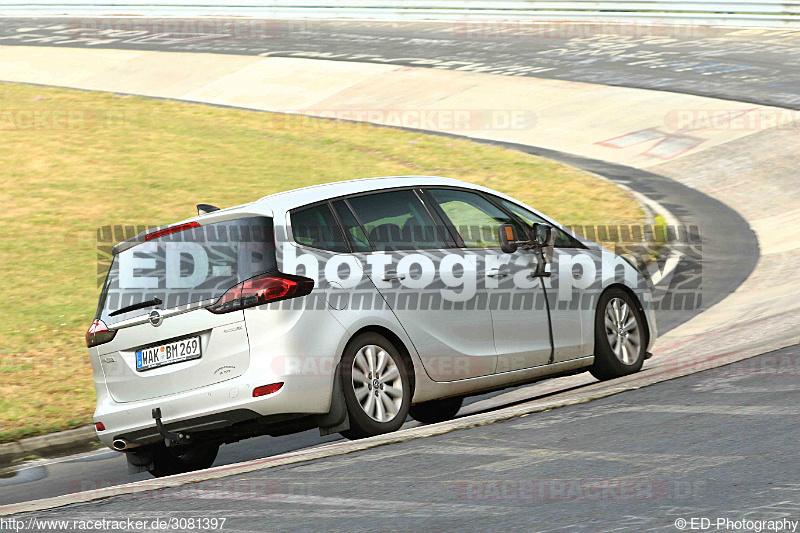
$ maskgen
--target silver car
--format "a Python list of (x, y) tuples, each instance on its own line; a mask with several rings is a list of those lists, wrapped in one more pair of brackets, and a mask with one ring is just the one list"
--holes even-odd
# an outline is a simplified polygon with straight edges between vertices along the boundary
[(365, 179), (326, 184), (275, 194), (248, 204), (222, 210), (201, 203), (198, 216), (170, 226), (152, 229), (116, 244), (94, 322), (86, 335), (98, 399), (94, 420), (100, 440), (127, 456), (130, 472), (149, 471), (157, 477), (210, 467), (221, 445), (257, 435), (281, 435), (319, 427), (321, 434), (340, 433), (348, 438), (361, 438), (397, 430), (409, 416), (429, 424), (455, 417), (465, 396), (551, 377), (587, 371), (602, 380), (638, 372), (657, 336), (648, 280), (628, 260), (582, 238), (532, 208), (494, 190), (447, 178), (409, 176)]

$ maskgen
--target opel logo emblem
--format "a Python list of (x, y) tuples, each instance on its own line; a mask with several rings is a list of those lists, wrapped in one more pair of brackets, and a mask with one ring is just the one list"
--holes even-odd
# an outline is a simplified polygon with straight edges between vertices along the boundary
[(157, 327), (161, 325), (163, 321), (163, 317), (158, 310), (154, 310), (149, 313), (149, 321), (153, 327)]

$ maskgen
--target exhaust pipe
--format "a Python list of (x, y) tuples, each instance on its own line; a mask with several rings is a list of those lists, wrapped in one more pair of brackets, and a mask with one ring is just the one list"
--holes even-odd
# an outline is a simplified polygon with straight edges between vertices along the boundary
[(112, 444), (113, 448), (118, 451), (122, 451), (126, 449), (129, 445), (128, 444), (125, 440), (121, 439), (115, 439)]

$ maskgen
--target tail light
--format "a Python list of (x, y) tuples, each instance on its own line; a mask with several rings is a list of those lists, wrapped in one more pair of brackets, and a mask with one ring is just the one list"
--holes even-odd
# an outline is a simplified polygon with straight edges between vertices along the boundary
[(94, 347), (111, 341), (116, 334), (116, 330), (109, 330), (102, 320), (95, 319), (86, 333), (86, 341), (87, 347)]
[(259, 276), (245, 281), (230, 289), (213, 304), (207, 308), (211, 313), (220, 314), (230, 312), (264, 304), (308, 295), (314, 287), (314, 283), (312, 279), (300, 276), (278, 273)]
[(96, 422), (95, 425), (96, 431), (100, 432), (105, 431), (106, 428), (102, 422)]

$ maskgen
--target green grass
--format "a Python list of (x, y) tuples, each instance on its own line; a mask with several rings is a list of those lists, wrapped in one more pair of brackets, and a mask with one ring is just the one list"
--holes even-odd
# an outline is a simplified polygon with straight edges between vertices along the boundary
[(20, 463), (34, 460), (39, 459), (39, 456), (35, 455), (31, 455), (12, 460), (11, 463), (13, 465), (18, 464)]
[(575, 169), (534, 156), (475, 143), (393, 129), (110, 94), (0, 83), (0, 253), (4, 285), (2, 298), (3, 318), (0, 328), (0, 442), (91, 423), (95, 397), (83, 336), (93, 317), (98, 293), (96, 227), (117, 224), (162, 225), (194, 215), (196, 203), (207, 202), (223, 207), (244, 203), (271, 193), (324, 182), (383, 175), (412, 174), (443, 175), (485, 185), (513, 195), (568, 224), (627, 224), (640, 222), (641, 213), (634, 199), (618, 188)]

